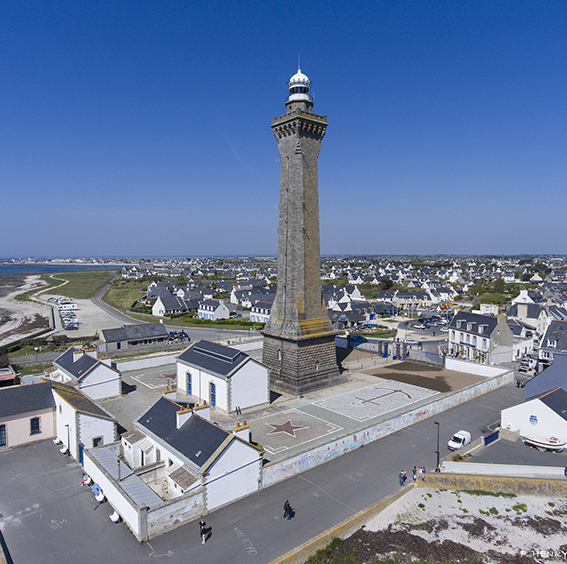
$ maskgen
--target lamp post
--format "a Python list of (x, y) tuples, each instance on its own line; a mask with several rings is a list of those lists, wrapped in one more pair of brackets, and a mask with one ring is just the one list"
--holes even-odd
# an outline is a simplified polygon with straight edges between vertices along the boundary
[(437, 463), (436, 468), (439, 468), (440, 464), (440, 459), (439, 440), (439, 432), (440, 426), (439, 422), (434, 421), (436, 422), (433, 423), (437, 426), (437, 448), (436, 452), (437, 458)]
[(67, 429), (68, 440), (67, 447), (68, 452), (70, 455), (70, 428), (69, 424), (65, 424), (65, 426)]

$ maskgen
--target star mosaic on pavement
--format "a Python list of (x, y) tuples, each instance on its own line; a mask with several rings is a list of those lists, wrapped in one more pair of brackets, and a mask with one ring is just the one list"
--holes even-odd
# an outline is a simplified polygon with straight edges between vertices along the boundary
[(296, 439), (295, 431), (300, 430), (309, 429), (309, 427), (294, 426), (289, 419), (283, 424), (279, 424), (265, 423), (274, 429), (266, 434), (271, 435), (280, 433), (284, 433)]

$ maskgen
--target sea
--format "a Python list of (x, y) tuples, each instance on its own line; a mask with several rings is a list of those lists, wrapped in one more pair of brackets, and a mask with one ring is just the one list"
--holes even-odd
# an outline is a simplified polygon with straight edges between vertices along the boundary
[(37, 274), (44, 273), (69, 272), (95, 270), (120, 270), (123, 265), (115, 265), (75, 264), (20, 264), (0, 265), (0, 274), (7, 273)]

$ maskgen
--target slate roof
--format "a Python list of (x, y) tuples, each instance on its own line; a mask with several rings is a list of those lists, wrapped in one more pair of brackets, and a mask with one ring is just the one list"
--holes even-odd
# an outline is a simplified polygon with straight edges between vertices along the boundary
[(200, 468), (204, 465), (213, 454), (232, 433), (228, 431), (193, 413), (178, 430), (176, 413), (180, 410), (182, 406), (162, 396), (136, 423), (136, 426), (165, 442)]
[(559, 387), (567, 390), (567, 354), (555, 353), (553, 356), (553, 364), (543, 370), (543, 371), (532, 378), (525, 384), (525, 399), (531, 399)]
[(101, 338), (106, 342), (120, 342), (125, 341), (151, 338), (168, 337), (168, 332), (162, 323), (152, 323), (150, 324), (142, 324), (124, 325), (123, 327), (111, 329), (105, 329), (101, 331)]
[(251, 357), (242, 351), (203, 340), (197, 342), (179, 355), (178, 360), (195, 367), (203, 369), (207, 372), (226, 377), (243, 364)]
[[(540, 348), (548, 350), (559, 351), (567, 351), (567, 322), (563, 321), (552, 320), (548, 327), (542, 340)], [(557, 344), (553, 347), (548, 346), (548, 340), (554, 340)]]
[(51, 385), (49, 381), (35, 384), (4, 387), (0, 389), (0, 417), (7, 417), (55, 407), (55, 402), (51, 390)]
[(169, 478), (173, 480), (177, 484), (184, 490), (185, 490), (192, 484), (197, 481), (198, 477), (191, 473), (184, 467), (181, 467), (169, 474)]
[(55, 393), (56, 393), (77, 411), (89, 415), (114, 421), (115, 419), (112, 415), (103, 409), (79, 390), (69, 385), (53, 382), (52, 381), (51, 385)]
[[(543, 309), (539, 304), (533, 304), (529, 303), (527, 304), (521, 304), (523, 306), (527, 306), (527, 318), (534, 319), (538, 319), (540, 314)], [(511, 306), (508, 312), (508, 317), (518, 317), (518, 310), (520, 304), (517, 303)]]
[[(449, 327), (458, 331), (488, 336), (498, 327), (498, 319), (493, 316), (478, 314), (469, 312), (459, 311), (450, 322)], [(486, 325), (487, 326), (483, 333), (479, 333), (479, 326)], [(469, 322), (474, 324), (469, 331), (468, 327)], [(458, 321), (464, 321), (459, 328), (457, 324)]]
[(560, 387), (544, 394), (538, 398), (540, 401), (546, 405), (565, 420), (567, 421), (567, 391)]
[(75, 362), (74, 357), (75, 348), (73, 346), (55, 360), (53, 361), (54, 365), (66, 371), (78, 380), (85, 376), (89, 372), (100, 362), (95, 358), (85, 353), (84, 353)]

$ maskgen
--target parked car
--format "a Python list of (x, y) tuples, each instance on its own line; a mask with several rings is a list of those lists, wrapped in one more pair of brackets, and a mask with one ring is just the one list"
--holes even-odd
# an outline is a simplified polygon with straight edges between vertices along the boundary
[(415, 329), (423, 329), (427, 327), (423, 324), (417, 324), (412, 327)]
[(468, 431), (460, 430), (452, 436), (448, 443), (448, 450), (454, 451), (459, 449), (471, 442), (471, 435)]
[(406, 344), (409, 344), (416, 345), (420, 343), (417, 340), (409, 338), (405, 338), (403, 342)]

